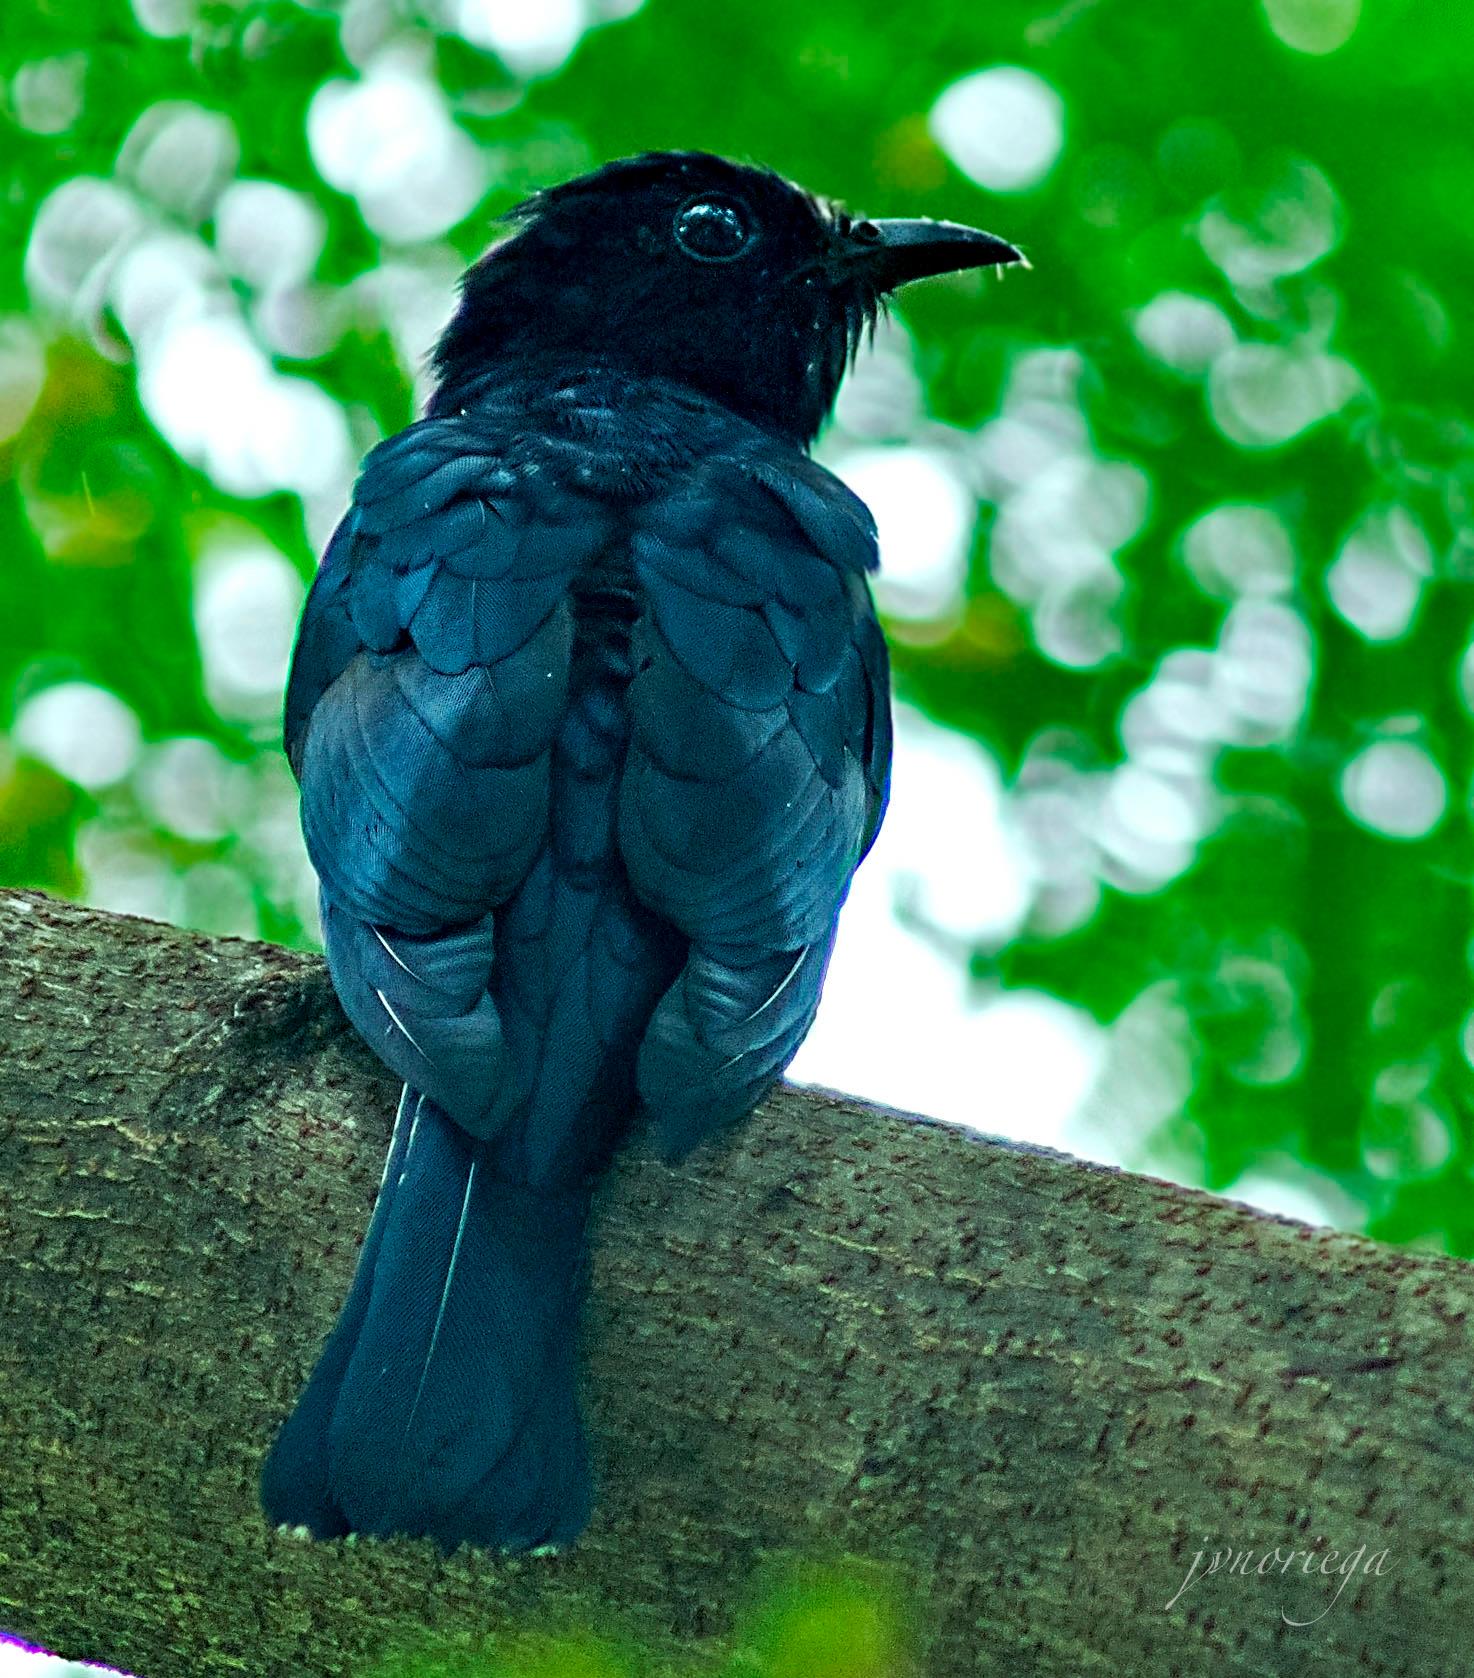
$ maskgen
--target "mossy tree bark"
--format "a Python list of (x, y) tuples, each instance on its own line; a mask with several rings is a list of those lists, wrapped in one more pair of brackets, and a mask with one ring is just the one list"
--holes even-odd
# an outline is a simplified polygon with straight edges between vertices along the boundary
[[(1270, 1219), (1214, 1198), (808, 1092), (785, 1091), (730, 1139), (674, 1172), (635, 1152), (615, 1170), (598, 1203), (586, 1389), (602, 1494), (588, 1536), (564, 1556), (513, 1560), (405, 1543), (309, 1546), (266, 1529), (253, 1496), (259, 1460), (336, 1313), (376, 1188), (396, 1091), (343, 1024), (317, 961), (265, 945), (212, 941), (23, 894), (0, 898), (0, 1625), (63, 1652), (159, 1678), (356, 1673), (384, 1643), (437, 1631), (478, 1636), (513, 1624), (617, 1626), (650, 1649), (649, 1671), (693, 1671), (721, 1650), (749, 1574), (767, 1552), (850, 1552), (893, 1563), (915, 1598), (927, 1673), (952, 1674), (1451, 1674), (1467, 1649), (1474, 1529), (1469, 1266)], [(1178, 1594), (1200, 1549), (1346, 1557), (1366, 1547), (1353, 1575), (1220, 1569)]]

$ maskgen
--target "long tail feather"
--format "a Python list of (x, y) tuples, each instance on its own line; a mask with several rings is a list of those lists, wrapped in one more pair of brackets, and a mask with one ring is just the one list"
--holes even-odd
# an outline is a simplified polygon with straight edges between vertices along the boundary
[(305, 1526), (317, 1536), (404, 1533), (432, 1538), (448, 1551), (461, 1541), (517, 1549), (570, 1540), (587, 1520), (592, 1495), (576, 1395), (576, 1320), (582, 1300), (587, 1191), (546, 1191), (497, 1179), (484, 1144), (468, 1137), (429, 1101), (406, 1089), (381, 1190), (347, 1302), (296, 1409), (281, 1431), (263, 1469), (262, 1502), (275, 1522)]

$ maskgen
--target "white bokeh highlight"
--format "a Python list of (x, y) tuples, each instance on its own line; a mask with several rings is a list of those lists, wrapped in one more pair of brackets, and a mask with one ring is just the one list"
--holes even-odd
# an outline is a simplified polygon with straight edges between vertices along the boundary
[(1344, 46), (1354, 33), (1361, 15), (1361, 0), (1262, 0), (1264, 11), (1271, 30), (1284, 45), (1304, 54), (1322, 56), (1333, 52)]
[(200, 0), (131, 0), (132, 9), (140, 26), (145, 32), (158, 38), (173, 38), (189, 33), (197, 18)]
[[(347, 497), (357, 459), (342, 408), (315, 381), (280, 373), (244, 317), (221, 253), (144, 198), (114, 183), (83, 177), (64, 183), (44, 202), (35, 220), (25, 262), (27, 285), (40, 308), (84, 326), (104, 353), (120, 353), (102, 321), (109, 305), (134, 351), (140, 400), (153, 423), (184, 460), (205, 470), (226, 492), (248, 498), (285, 490), (302, 496), (313, 535), (325, 535)], [(190, 154), (176, 149), (167, 126), (138, 147), (135, 175), (186, 171)], [(201, 150), (199, 181), (228, 208), (233, 188), (218, 192), (217, 155)], [(310, 253), (314, 230), (297, 228), (298, 261)], [(241, 257), (241, 217), (235, 213), (233, 256)], [(176, 110), (170, 121), (189, 124)]]
[(391, 340), (400, 368), (413, 384), (417, 408), (428, 400), (434, 381), (428, 358), (455, 305), (457, 280), (464, 264), (447, 244), (423, 245), (401, 256), (392, 256), (357, 278), (349, 288), (352, 308), (383, 326)]
[(76, 51), (28, 62), (17, 69), (10, 83), (9, 98), (10, 111), (19, 126), (32, 133), (57, 136), (70, 128), (82, 111), (88, 61), (86, 52)]
[(7, 440), (18, 432), (29, 417), (42, 390), (46, 371), (45, 348), (35, 325), (23, 316), (0, 316), (0, 441)]
[(1312, 635), (1300, 612), (1284, 602), (1250, 599), (1235, 603), (1224, 622), (1213, 666), (1213, 693), (1222, 708), (1225, 743), (1263, 747), (1289, 740), (1298, 728), (1307, 710), (1314, 671)]
[(1040, 184), (1054, 166), (1064, 146), (1064, 100), (1046, 80), (1031, 71), (1014, 66), (995, 66), (972, 73), (949, 86), (934, 103), (928, 119), (931, 134), (944, 153), (972, 181), (992, 192), (1024, 192)]
[(1325, 174), (1305, 159), (1289, 159), (1252, 207), (1237, 206), (1232, 210), (1217, 204), (1205, 212), (1198, 225), (1198, 237), (1207, 255), (1240, 292), (1251, 292), (1312, 267), (1332, 251), (1340, 240), (1342, 216), (1338, 197)]
[[(346, 422), (341, 407), (313, 381), (277, 373), (243, 323), (232, 318), (204, 318), (180, 323), (163, 337), (156, 354), (149, 355), (140, 371), (140, 391), (146, 410), (184, 459), (202, 467), (226, 491), (247, 498), (283, 488), (307, 498), (323, 496), (341, 500), (353, 473)], [(218, 401), (222, 388), (233, 392), (229, 404)]]
[(223, 114), (186, 101), (160, 101), (144, 111), (125, 138), (117, 161), (117, 175), (167, 214), (195, 224), (210, 214), (220, 193), (235, 174), (241, 146), (232, 122)]
[(1209, 405), (1214, 422), (1229, 440), (1245, 448), (1275, 448), (1287, 443), (1340, 410), (1365, 387), (1357, 368), (1342, 358), (1320, 351), (1258, 343), (1243, 343), (1226, 350), (1213, 363), (1209, 373)]
[(215, 248), (227, 272), (258, 289), (278, 289), (303, 282), (312, 271), (322, 251), (326, 235), (326, 221), (320, 208), (305, 194), (272, 181), (247, 179), (234, 181), (220, 196), (215, 211)]
[(308, 114), (308, 139), (316, 169), (327, 183), (355, 199), (367, 225), (385, 240), (405, 243), (437, 237), (466, 217), (483, 195), (489, 180), (487, 157), (452, 119), (443, 91), (413, 59), (386, 52), (356, 82), (337, 78), (324, 83), (313, 97)]
[(1176, 372), (1186, 375), (1200, 374), (1237, 341), (1235, 330), (1226, 313), (1207, 299), (1183, 292), (1170, 291), (1159, 294), (1132, 318), (1132, 329), (1139, 343), (1153, 357)]
[(1341, 797), (1351, 815), (1364, 826), (1390, 838), (1413, 840), (1425, 837), (1441, 822), (1447, 806), (1448, 788), (1441, 768), (1422, 746), (1407, 740), (1380, 740), (1365, 748), (1347, 764), (1340, 782)]
[(158, 826), (186, 840), (211, 843), (228, 837), (248, 814), (250, 773), (244, 766), (230, 762), (211, 742), (197, 737), (177, 737), (148, 748), (134, 773), (134, 788), (142, 811)]
[(182, 880), (171, 859), (144, 833), (120, 830), (101, 820), (84, 823), (76, 835), (75, 858), (82, 876), (84, 901), (96, 909), (177, 924), (182, 918), (184, 906)]
[(876, 520), (882, 566), (875, 582), (876, 599), (884, 612), (892, 618), (932, 620), (954, 613), (962, 604), (976, 504), (971, 490), (961, 481), (952, 459), (937, 450), (915, 445), (854, 450), (832, 463), (839, 476), (869, 507)]
[(527, 77), (550, 73), (564, 63), (581, 37), (588, 21), (583, 0), (538, 0), (534, 5), (525, 0), (453, 0), (451, 14), (456, 31), (470, 43), (494, 51), (515, 75)]
[(1266, 1155), (1257, 1167), (1240, 1175), (1224, 1192), (1230, 1198), (1241, 1201), (1271, 1214), (1312, 1225), (1352, 1232), (1364, 1228), (1367, 1208), (1352, 1198), (1332, 1177), (1284, 1154)]
[(305, 589), (300, 577), (287, 558), (260, 538), (244, 533), (214, 541), (197, 564), (193, 608), (208, 697), (221, 715), (246, 720), (277, 715)]
[(85, 790), (95, 791), (121, 781), (132, 769), (141, 749), (141, 729), (133, 710), (111, 690), (84, 681), (56, 683), (29, 697), (20, 708), (11, 735), (17, 747)]
[(1209, 510), (1188, 526), (1183, 539), (1183, 558), (1197, 585), (1209, 595), (1224, 599), (1287, 594), (1294, 585), (1295, 555), (1290, 536), (1281, 518), (1271, 509), (1257, 504), (1227, 503)]
[(892, 313), (879, 318), (871, 335), (860, 345), (851, 369), (840, 388), (834, 411), (834, 432), (857, 443), (902, 442), (910, 440), (923, 424), (923, 387), (916, 365), (914, 344), (904, 322)]
[[(1084, 431), (1063, 410), (1067, 398), (1071, 409), (1078, 365), (1068, 368), (1048, 352), (1022, 359), (1010, 382), (1002, 416), (983, 427), (980, 435), (986, 494), (999, 505), (989, 547), (990, 570), (996, 585), (1031, 612), (1036, 640), (1050, 659), (1071, 668), (1097, 666), (1120, 648), (1121, 636), (1112, 612), (1125, 584), (1114, 555), (1142, 528), (1149, 506), (1149, 481), (1138, 466), (1096, 458)], [(1068, 382), (1058, 393), (1041, 400), (1042, 386), (1060, 377)]]
[(1370, 643), (1394, 642), (1408, 632), (1421, 603), (1425, 585), (1433, 575), (1432, 547), (1419, 525), (1405, 509), (1397, 507), (1367, 515), (1346, 538), (1324, 580), (1333, 608)]
[(1032, 897), (1031, 865), (1008, 817), (997, 767), (981, 746), (898, 705), (893, 803), (875, 848), (858, 875), (841, 918), (838, 942), (816, 1024), (789, 1071), (793, 1078), (981, 1129), (1058, 1144), (1081, 1107), (1098, 1070), (1103, 1034), (1088, 1016), (1040, 992), (1002, 992), (973, 982), (968, 965), (974, 946), (998, 947), (1021, 927)]
[(24, 261), (26, 284), (36, 304), (75, 322), (91, 324), (100, 312), (113, 266), (146, 223), (147, 215), (131, 194), (113, 182), (89, 176), (73, 176), (54, 189), (43, 202), (34, 219)]

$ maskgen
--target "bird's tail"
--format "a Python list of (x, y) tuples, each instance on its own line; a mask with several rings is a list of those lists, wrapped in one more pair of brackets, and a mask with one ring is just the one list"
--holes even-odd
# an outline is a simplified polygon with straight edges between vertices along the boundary
[(267, 1457), (262, 1476), (262, 1504), (274, 1523), (306, 1527), (316, 1536), (405, 1534), (431, 1537), (447, 1552), (463, 1542), (517, 1550), (570, 1541), (583, 1528), (591, 1508), (591, 1486), (576, 1393), (576, 1333), (583, 1289), (587, 1190), (545, 1191), (492, 1176), (486, 1146), (467, 1135), (429, 1101), (406, 1088), (378, 1199), (348, 1298), (311, 1378)]

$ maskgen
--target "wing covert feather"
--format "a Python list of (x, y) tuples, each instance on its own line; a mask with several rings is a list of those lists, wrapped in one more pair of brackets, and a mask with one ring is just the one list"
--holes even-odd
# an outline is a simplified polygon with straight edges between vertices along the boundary
[(390, 1066), (472, 1130), (484, 1129), (517, 1095), (504, 1063), (502, 1024), (490, 993), (494, 939), (491, 912), (510, 899), (548, 842), (552, 751), (568, 701), (574, 634), (570, 589), (576, 572), (610, 535), (607, 509), (536, 474), (513, 472), (487, 429), (462, 419), (423, 421), (373, 450), (312, 591), (294, 658), (286, 715), (287, 746), (302, 788), (303, 831), (321, 882), (325, 941), (336, 988), (354, 1023)]
[(743, 1116), (785, 1067), (811, 1023), (849, 882), (882, 817), (889, 767), (888, 672), (865, 576), (875, 563), (875, 531), (862, 505), (830, 475), (809, 463), (781, 467), (765, 459), (717, 468), (708, 482), (655, 509), (632, 552), (645, 606), (634, 633), (635, 675), (628, 692), (632, 739), (621, 787), (619, 843), (635, 894), (692, 941), (686, 968), (659, 1004), (642, 1048), (638, 1081), (660, 1145), (677, 1157), (712, 1129)]

